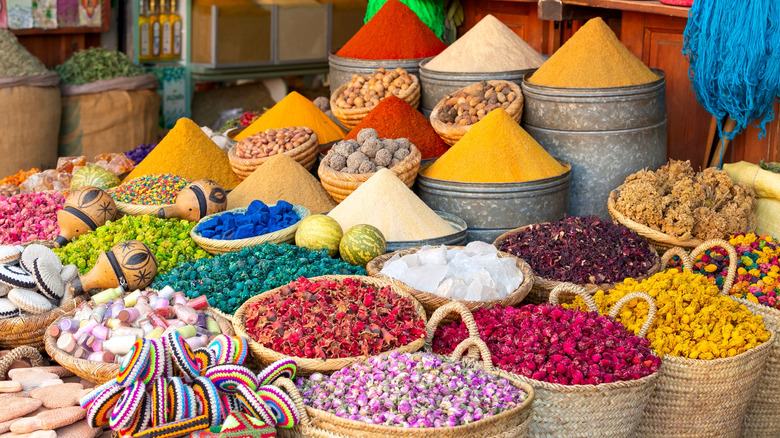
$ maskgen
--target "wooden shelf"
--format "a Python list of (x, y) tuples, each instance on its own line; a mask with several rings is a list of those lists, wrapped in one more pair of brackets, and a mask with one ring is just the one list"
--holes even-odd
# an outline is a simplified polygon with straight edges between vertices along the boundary
[(101, 21), (102, 25), (98, 27), (70, 27), (50, 29), (33, 28), (27, 29), (6, 29), (17, 36), (44, 35), (67, 35), (86, 34), (107, 32), (110, 28), (111, 6), (111, 0), (101, 0)]
[(539, 19), (558, 21), (572, 19), (586, 14), (582, 12), (593, 8), (642, 13), (683, 18), (688, 18), (689, 7), (667, 5), (655, 0), (539, 0)]

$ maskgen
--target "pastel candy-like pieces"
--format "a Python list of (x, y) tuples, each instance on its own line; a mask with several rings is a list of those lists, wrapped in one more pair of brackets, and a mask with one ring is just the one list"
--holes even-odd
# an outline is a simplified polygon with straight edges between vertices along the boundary
[(211, 420), (210, 424), (212, 427), (221, 423), (224, 417), (223, 412), (222, 402), (217, 389), (211, 381), (205, 377), (199, 377), (192, 383), (192, 387), (195, 397), (197, 398), (202, 409), (203, 414), (208, 415)]
[(138, 379), (147, 372), (149, 364), (151, 349), (151, 341), (143, 338), (137, 340), (132, 347), (121, 364), (117, 377), (117, 382), (121, 385), (128, 386), (134, 381)]
[(100, 392), (98, 396), (91, 401), (87, 410), (87, 421), (91, 427), (100, 427), (110, 422), (110, 418), (114, 407), (122, 395), (126, 388), (121, 385), (115, 383), (114, 385), (107, 388)]
[(153, 380), (150, 397), (146, 397), (151, 399), (151, 426), (158, 426), (166, 423), (167, 421), (166, 413), (168, 408), (168, 388), (167, 379), (164, 377), (159, 377)]
[(216, 357), (213, 351), (205, 347), (194, 349), (193, 354), (201, 374), (208, 368), (216, 364)]
[(260, 387), (257, 391), (258, 397), (266, 404), (273, 414), (276, 421), (276, 426), (283, 428), (293, 428), (298, 422), (298, 414), (292, 399), (284, 392), (277, 387), (268, 385)]
[(262, 419), (237, 411), (231, 411), (222, 426), (219, 438), (276, 438), (276, 431), (275, 427), (266, 423)]
[(79, 400), (79, 404), (82, 408), (87, 409), (89, 408), (92, 402), (106, 390), (111, 387), (119, 385), (118, 384), (115, 378), (108, 381), (95, 388)]
[(16, 288), (31, 289), (35, 289), (36, 287), (35, 281), (32, 275), (27, 271), (19, 266), (7, 265), (0, 265), (0, 282), (7, 284)]
[[(10, 291), (7, 296), (8, 299), (21, 310), (33, 314), (39, 314), (47, 312), (51, 310), (55, 307), (49, 300), (40, 294), (32, 290), (17, 288)], [(1, 267), (5, 265), (0, 265)]]
[(186, 378), (190, 381), (195, 379), (200, 375), (197, 363), (192, 350), (181, 335), (175, 331), (171, 331), (166, 336), (168, 347), (173, 360)]
[(136, 380), (128, 387), (127, 387), (114, 407), (110, 419), (110, 425), (112, 429), (123, 429), (127, 427), (133, 422), (135, 414), (141, 406), (143, 400), (145, 396), (146, 385), (140, 380)]
[(267, 367), (257, 375), (258, 386), (271, 385), (278, 377), (284, 377), (289, 379), (293, 379), (297, 371), (297, 364), (292, 358), (284, 358), (279, 360), (278, 360)]
[(19, 316), (19, 308), (12, 302), (7, 298), (0, 298), (0, 318), (9, 318)]
[(241, 386), (236, 394), (236, 398), (240, 401), (242, 407), (241, 411), (246, 412), (255, 417), (260, 418), (268, 424), (276, 427), (275, 415), (262, 399), (256, 393), (245, 386)]
[(189, 418), (168, 423), (164, 425), (149, 428), (133, 436), (135, 438), (172, 438), (184, 435), (203, 429), (208, 428), (210, 420), (207, 415), (201, 415), (193, 418)]
[(205, 377), (209, 378), (219, 391), (230, 394), (236, 392), (238, 387), (242, 386), (246, 386), (255, 391), (258, 386), (256, 377), (248, 368), (238, 365), (226, 364), (224, 365), (217, 365), (208, 369), (204, 374)]

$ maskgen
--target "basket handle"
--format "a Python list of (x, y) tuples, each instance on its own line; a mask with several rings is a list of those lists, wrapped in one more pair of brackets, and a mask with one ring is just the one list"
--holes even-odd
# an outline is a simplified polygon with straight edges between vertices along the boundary
[(558, 305), (559, 294), (563, 292), (569, 292), (581, 298), (585, 303), (589, 311), (599, 312), (598, 307), (593, 298), (584, 287), (571, 283), (561, 283), (552, 290), (549, 295), (548, 302), (554, 305)]
[(729, 295), (730, 290), (733, 285), (737, 273), (738, 257), (735, 248), (728, 242), (722, 239), (712, 239), (706, 241), (691, 251), (690, 258), (691, 262), (697, 259), (699, 255), (703, 254), (707, 250), (716, 247), (720, 247), (726, 249), (729, 257), (729, 264), (727, 276), (723, 284), (721, 292), (725, 295)]
[(661, 258), (660, 265), (661, 263), (661, 271), (665, 270), (669, 262), (673, 256), (677, 255), (682, 261), (684, 269), (691, 271), (693, 270), (693, 264), (691, 256), (681, 247), (673, 247), (665, 252)]
[(32, 347), (28, 346), (21, 346), (14, 349), (0, 360), (0, 380), (5, 380), (12, 364), (16, 361), (25, 358), (30, 359), (31, 365), (34, 367), (39, 367), (43, 365), (43, 359), (39, 351)]
[(640, 292), (631, 292), (620, 299), (612, 308), (609, 313), (609, 318), (616, 319), (623, 307), (631, 301), (635, 299), (643, 299), (648, 303), (649, 307), (645, 322), (640, 329), (637, 335), (641, 337), (646, 337), (647, 334), (655, 319), (657, 311), (657, 306), (654, 299), (648, 294), (644, 292)]
[[(443, 319), (452, 313), (458, 314), (465, 324), (468, 330), (468, 337), (480, 337), (478, 329), (472, 314), (469, 310), (463, 303), (456, 301), (452, 301), (438, 308), (431, 316), (426, 326), (427, 333), (424, 348), (431, 352), (434, 334)], [(476, 358), (476, 350), (469, 350), (475, 354), (472, 355)]]
[(285, 377), (278, 377), (273, 383), (273, 385), (277, 386), (286, 391), (293, 401), (295, 407), (298, 411), (298, 416), (300, 419), (300, 423), (303, 428), (313, 427), (311, 419), (308, 414), (302, 396), (293, 381)]
[(482, 367), (490, 371), (493, 367), (492, 356), (488, 347), (483, 340), (478, 337), (469, 337), (460, 343), (455, 349), (450, 356), (452, 360), (460, 361), (466, 349), (471, 349), (471, 347), (476, 347), (478, 348), (483, 362)]

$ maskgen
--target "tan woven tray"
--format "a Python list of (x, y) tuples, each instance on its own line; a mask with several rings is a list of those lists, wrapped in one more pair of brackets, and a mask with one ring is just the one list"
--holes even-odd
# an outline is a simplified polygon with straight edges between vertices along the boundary
[[(253, 340), (246, 331), (246, 312), (251, 305), (262, 298), (262, 293), (244, 302), (234, 314), (233, 319), (234, 330), (237, 335), (249, 339), (249, 348), (251, 353), (261, 364), (265, 366), (288, 356), (272, 350)], [(350, 366), (364, 357), (353, 357), (329, 359), (314, 359), (293, 357), (297, 364), (297, 374), (306, 376), (316, 372), (331, 373), (345, 367)], [(327, 275), (310, 278), (311, 282), (323, 279), (327, 279), (335, 281), (342, 281), (347, 278), (355, 278), (366, 284), (379, 288), (390, 286), (393, 292), (403, 297), (407, 297), (413, 302), (415, 309), (422, 320), (427, 321), (423, 307), (415, 298), (404, 290), (388, 281), (372, 277), (364, 276)], [(424, 344), (425, 340), (421, 338), (396, 349), (400, 352), (413, 352), (419, 350)], [(263, 293), (274, 293), (281, 288), (276, 288)]]
[[(331, 96), (330, 101), (331, 110), (334, 116), (346, 127), (350, 130), (357, 126), (374, 107), (365, 108), (340, 109), (336, 103), (337, 99), (346, 89), (349, 84), (344, 84), (338, 88)], [(414, 75), (410, 75), (413, 83), (407, 89), (399, 92), (396, 96), (406, 101), (412, 108), (417, 108), (419, 104), (421, 93), (421, 87), (418, 77)]]
[[(283, 153), (294, 159), (306, 169), (311, 170), (316, 162), (318, 157), (318, 147), (319, 145), (316, 133), (312, 131), (312, 134), (309, 140), (297, 147)], [(238, 143), (229, 148), (228, 156), (232, 169), (241, 180), (245, 179), (261, 165), (273, 156), (253, 159), (240, 158), (236, 155)]]
[[(310, 215), (309, 210), (303, 206), (293, 205), (293, 209), (299, 217), (299, 221), (289, 227), (267, 234), (250, 238), (230, 240), (224, 240), (205, 238), (197, 231), (200, 224), (213, 218), (220, 215), (231, 212), (245, 212), (248, 207), (241, 207), (207, 216), (201, 219), (196, 226), (191, 229), (190, 236), (194, 242), (206, 251), (214, 255), (239, 251), (245, 247), (256, 246), (266, 243), (289, 243), (293, 242), (296, 231), (301, 220)], [(270, 206), (277, 205), (272, 203)]]
[[(422, 291), (413, 288), (398, 280), (392, 279), (380, 273), (386, 262), (396, 254), (402, 256), (418, 252), (423, 247), (416, 247), (385, 254), (374, 259), (366, 265), (366, 270), (369, 275), (389, 281), (406, 291), (417, 299), (425, 309), (427, 315), (429, 319), (437, 309), (449, 303), (454, 302), (462, 303), (470, 312), (482, 308), (489, 309), (496, 305), (507, 306), (513, 306), (519, 303), (529, 294), (535, 281), (533, 271), (526, 262), (508, 253), (499, 252), (499, 257), (515, 259), (517, 266), (523, 274), (523, 281), (518, 288), (508, 296), (500, 300), (482, 301), (476, 301), (454, 300), (442, 297), (435, 294)], [(447, 246), (447, 249), (465, 248), (461, 246)]]
[[(323, 161), (318, 168), (318, 173), (322, 186), (331, 196), (336, 202), (340, 203), (363, 183), (376, 173), (360, 174), (353, 174), (336, 171), (325, 165)], [(399, 163), (389, 169), (410, 188), (413, 186), (417, 176), (421, 160), (421, 152), (413, 145), (411, 145), (410, 154)]]
[[(527, 302), (534, 304), (541, 304), (549, 301), (550, 292), (556, 287), (565, 283), (563, 282), (546, 279), (537, 275), (534, 282), (532, 290), (526, 299)], [(599, 290), (610, 291), (617, 283), (605, 283), (603, 284), (583, 284), (577, 285), (583, 288), (591, 295), (595, 294)], [(659, 257), (653, 245), (649, 246), (655, 258), (655, 262), (651, 267), (646, 274), (635, 278), (638, 281), (644, 280), (658, 272), (662, 266), (659, 261)], [(533, 225), (528, 225), (509, 231), (499, 236), (492, 244), (499, 250), (505, 241), (511, 236), (523, 231)], [(564, 293), (560, 300), (567, 303), (575, 297), (571, 294)]]
[(51, 323), (72, 310), (86, 298), (79, 296), (65, 304), (48, 312), (42, 314), (21, 316), (17, 317), (0, 319), (0, 348), (13, 348), (23, 346), (28, 346), (44, 351), (44, 336), (48, 328)]
[[(101, 384), (116, 377), (120, 367), (120, 364), (98, 362), (77, 358), (57, 347), (57, 340), (49, 334), (48, 329), (45, 332), (45, 350), (55, 361), (76, 375), (84, 379), (97, 384)], [(223, 334), (230, 336), (234, 336), (235, 334), (230, 320), (223, 317), (212, 308), (205, 309), (206, 314), (215, 318)], [(57, 324), (62, 317), (72, 317), (75, 313), (75, 309), (59, 317), (52, 325)]]
[(160, 209), (173, 206), (173, 204), (157, 205), (150, 205), (132, 204), (121, 202), (114, 200), (117, 208), (117, 217), (128, 216), (132, 216), (151, 215), (156, 217)]
[[(447, 95), (434, 108), (430, 116), (431, 124), (436, 132), (445, 142), (451, 146), (467, 133), (473, 125), (458, 125), (445, 123), (439, 118), (439, 113), (443, 108), (447, 100)], [(517, 97), (506, 109), (507, 113), (519, 124), (522, 117), (523, 105), (523, 96), (521, 88), (516, 84), (512, 82), (503, 80), (492, 80), (486, 82), (492, 86), (503, 85), (510, 87), (511, 90), (516, 93)], [(464, 91), (469, 92), (476, 88), (477, 83), (462, 88), (456, 91)]]

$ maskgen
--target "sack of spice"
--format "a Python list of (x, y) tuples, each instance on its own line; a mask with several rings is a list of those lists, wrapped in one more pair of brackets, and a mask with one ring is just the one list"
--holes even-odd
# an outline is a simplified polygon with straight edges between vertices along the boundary
[(733, 180), (747, 185), (754, 188), (757, 196), (756, 215), (756, 235), (766, 234), (775, 237), (780, 237), (780, 167), (775, 163), (766, 163), (762, 161), (759, 165), (742, 161), (738, 163), (724, 164), (723, 169)]
[(80, 51), (55, 69), (61, 78), (62, 106), (62, 122), (59, 141), (59, 156), (95, 155), (110, 152), (121, 153), (129, 150), (142, 143), (152, 143), (157, 139), (159, 114), (161, 98), (157, 91), (158, 83), (154, 75), (147, 74), (122, 53), (103, 49), (98, 47)]
[(57, 86), (59, 79), (56, 74), (48, 70), (41, 61), (27, 51), (10, 31), (0, 28), (0, 115), (0, 130), (3, 134), (0, 138), (0, 148), (3, 158), (0, 162), (0, 175), (11, 175), (22, 169), (39, 168), (44, 169), (53, 167), (57, 158), (57, 137), (59, 129), (61, 110), (60, 95)]

